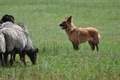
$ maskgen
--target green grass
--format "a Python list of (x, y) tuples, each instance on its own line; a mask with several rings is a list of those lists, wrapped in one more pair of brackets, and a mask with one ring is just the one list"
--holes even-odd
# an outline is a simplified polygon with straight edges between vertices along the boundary
[[(72, 0), (74, 1), (66, 0), (26, 0), (22, 1), (12, 0), (1, 0), (0, 3), (0, 14), (1, 18), (5, 13), (10, 14), (14, 16), (15, 18), (15, 22), (20, 22), (24, 23), (27, 27), (34, 45), (34, 46), (39, 48), (40, 52), (38, 54), (37, 59), (37, 63), (36, 65), (32, 65), (28, 57), (26, 55), (27, 66), (24, 66), (23, 63), (19, 62), (19, 56), (17, 56), (17, 59), (15, 63), (12, 67), (0, 67), (0, 80), (120, 80), (120, 25), (120, 1), (118, 0)], [(74, 51), (71, 43), (68, 39), (66, 34), (65, 31), (60, 29), (59, 25), (65, 17), (71, 16), (72, 14), (73, 18), (73, 22), (76, 26), (81, 27), (88, 27), (90, 26), (95, 28), (99, 30), (101, 37), (99, 47), (99, 51), (92, 51), (87, 43), (81, 44), (79, 47), (81, 48), (77, 51)]]

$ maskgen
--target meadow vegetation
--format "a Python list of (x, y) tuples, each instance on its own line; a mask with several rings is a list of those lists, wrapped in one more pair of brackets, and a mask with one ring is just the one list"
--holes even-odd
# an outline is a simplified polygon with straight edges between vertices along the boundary
[[(21, 1), (15, 0), (1, 0), (0, 3), (0, 17), (1, 17), (5, 14), (10, 14), (14, 16), (15, 18), (15, 22), (19, 22), (24, 23), (27, 27), (34, 45), (34, 46), (39, 48), (39, 52), (37, 56), (37, 63), (36, 65), (32, 65), (32, 64), (27, 56), (26, 55), (27, 65), (28, 66), (24, 66), (22, 62), (20, 62), (18, 54), (16, 57), (16, 61), (12, 67), (0, 67), (0, 80), (120, 80), (120, 1), (118, 0), (63, 0), (25, 0)], [(60, 29), (59, 25), (65, 17), (69, 17), (67, 16), (72, 16), (73, 18), (73, 22), (76, 26), (81, 27), (92, 27), (96, 28), (100, 32), (101, 38), (100, 37), (99, 51), (92, 51), (88, 43), (86, 43), (79, 45), (79, 49), (78, 51), (74, 51), (71, 43), (68, 39), (66, 34), (65, 31)]]

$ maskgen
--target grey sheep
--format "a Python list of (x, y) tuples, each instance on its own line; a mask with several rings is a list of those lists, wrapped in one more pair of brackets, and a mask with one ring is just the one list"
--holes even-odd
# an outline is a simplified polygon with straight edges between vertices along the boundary
[[(24, 63), (26, 66), (25, 58), (25, 54), (27, 54), (31, 60), (34, 65), (36, 62), (36, 53), (38, 53), (38, 49), (34, 48), (31, 40), (29, 35), (27, 31), (23, 29), (19, 26), (15, 24), (10, 22), (5, 22), (7, 23), (3, 23), (1, 26), (1, 27), (0, 31), (4, 34), (6, 43), (6, 52), (4, 56), (5, 56), (5, 63), (7, 66), (7, 59), (9, 52), (11, 55), (12, 56), (12, 52), (18, 53), (16, 52), (18, 52), (20, 56), (20, 58)], [(13, 62), (11, 61), (13, 60), (11, 56), (11, 59), (10, 60), (11, 66)]]

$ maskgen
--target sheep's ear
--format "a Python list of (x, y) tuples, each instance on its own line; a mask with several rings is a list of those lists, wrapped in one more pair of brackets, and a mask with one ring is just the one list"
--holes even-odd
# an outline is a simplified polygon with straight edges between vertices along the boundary
[(33, 51), (34, 53), (38, 53), (39, 51), (38, 47), (37, 49), (36, 47)]
[(38, 47), (36, 50), (36, 53), (40, 52), (39, 51)]

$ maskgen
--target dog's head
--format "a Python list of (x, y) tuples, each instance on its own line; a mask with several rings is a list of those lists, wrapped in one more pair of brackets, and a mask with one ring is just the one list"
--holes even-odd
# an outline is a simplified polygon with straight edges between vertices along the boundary
[(65, 29), (69, 28), (72, 22), (72, 16), (65, 18), (59, 26), (63, 29)]
[(11, 15), (6, 14), (6, 15), (3, 16), (1, 20), (3, 22), (5, 22), (9, 21), (14, 23), (14, 17)]

